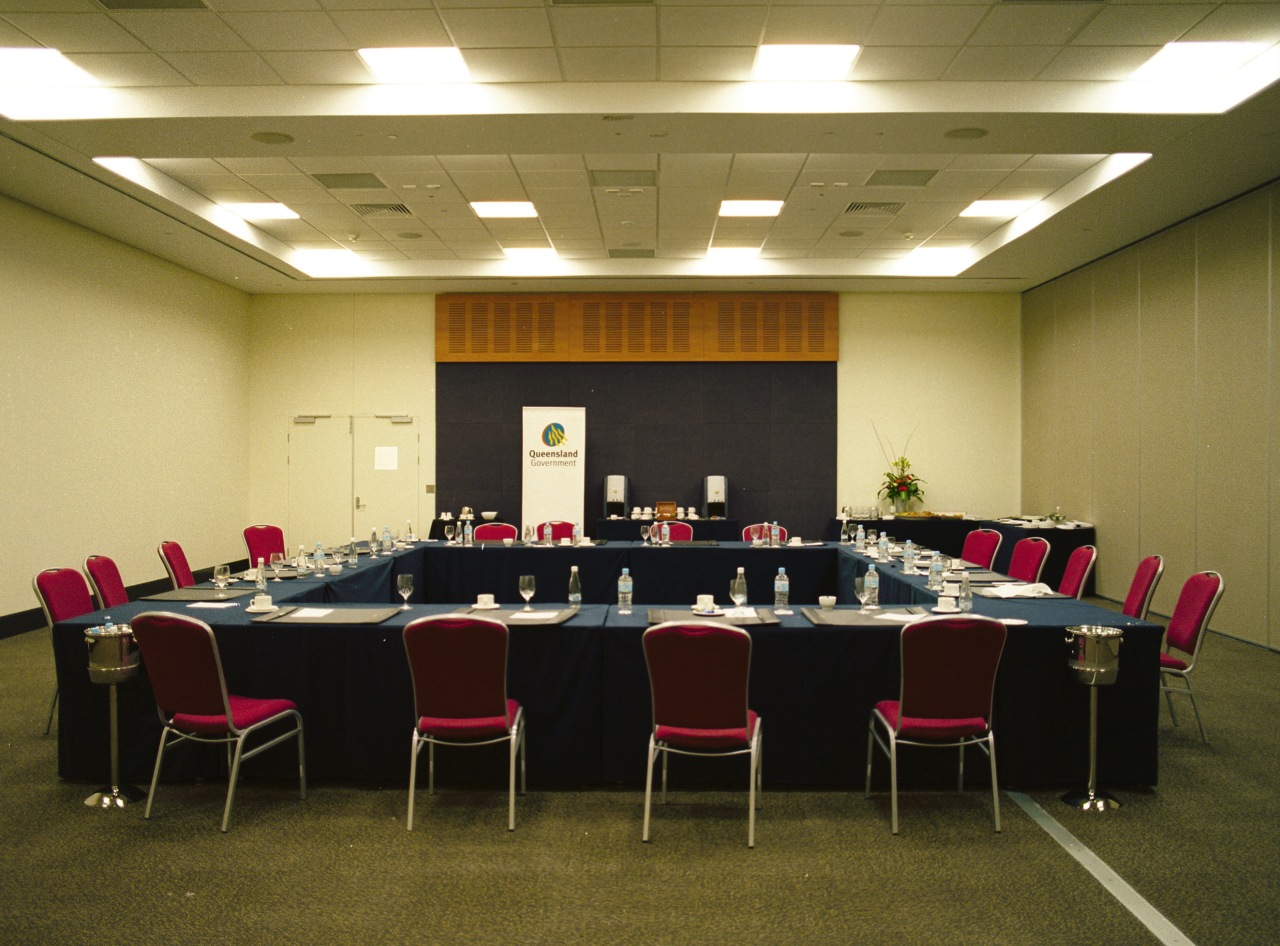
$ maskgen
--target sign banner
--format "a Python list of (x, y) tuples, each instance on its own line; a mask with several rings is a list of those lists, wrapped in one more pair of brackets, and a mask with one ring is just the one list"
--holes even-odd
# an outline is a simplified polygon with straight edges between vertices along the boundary
[(562, 520), (582, 523), (585, 503), (585, 407), (529, 407), (523, 407), (522, 443), (523, 465), (522, 496), (522, 526), (552, 520)]

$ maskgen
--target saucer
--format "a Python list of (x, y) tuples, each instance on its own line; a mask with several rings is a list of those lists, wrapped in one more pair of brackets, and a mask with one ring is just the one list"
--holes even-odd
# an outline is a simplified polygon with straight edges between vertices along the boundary
[(944, 614), (958, 614), (962, 613), (958, 607), (954, 608), (946, 609), (938, 607), (932, 607), (931, 610), (933, 613)]
[(711, 617), (712, 616), (722, 616), (726, 613), (723, 609), (703, 610), (699, 610), (693, 605), (693, 614), (699, 616)]
[(501, 605), (497, 603), (491, 604), (478, 604), (478, 603), (471, 606), (473, 610), (491, 610), (500, 609)]
[(999, 618), (998, 620), (1003, 624), (1007, 626), (1022, 626), (1028, 623), (1026, 619), (1016, 618)]
[(275, 605), (264, 608), (260, 608), (250, 605), (245, 608), (245, 610), (250, 613), (261, 614), (275, 612), (279, 608)]

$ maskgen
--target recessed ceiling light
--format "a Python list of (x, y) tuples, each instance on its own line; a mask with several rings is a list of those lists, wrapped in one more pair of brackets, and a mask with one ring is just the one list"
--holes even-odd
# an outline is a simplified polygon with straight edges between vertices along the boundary
[(299, 215), (282, 203), (274, 202), (230, 202), (219, 205), (246, 220), (268, 220), (299, 219)]
[(527, 261), (547, 261), (560, 259), (557, 252), (554, 248), (524, 247), (503, 247), (503, 253), (509, 259)]
[(483, 218), (537, 218), (537, 211), (533, 204), (527, 201), (471, 201), (470, 206), (477, 216)]
[(96, 78), (72, 62), (56, 49), (38, 48), (0, 48), (0, 86), (24, 88), (96, 86), (100, 84)]
[(761, 247), (729, 247), (710, 247), (706, 252), (706, 259), (747, 259), (760, 257)]
[(390, 47), (386, 48), (363, 48), (356, 51), (379, 83), (396, 84), (447, 82), (470, 82), (471, 76), (461, 53), (456, 47)]
[(1021, 200), (976, 200), (962, 211), (959, 216), (966, 217), (1012, 218), (1032, 205), (1033, 201)]
[(1271, 44), (1264, 42), (1170, 42), (1130, 75), (1131, 79), (1146, 81), (1169, 81), (1186, 82), (1211, 80), (1224, 77), (1268, 49)]
[(718, 216), (724, 217), (775, 217), (779, 215), (784, 204), (782, 200), (725, 200), (721, 202)]
[(856, 45), (774, 45), (766, 44), (758, 47), (752, 74), (753, 79), (763, 81), (836, 81), (847, 79), (862, 47)]

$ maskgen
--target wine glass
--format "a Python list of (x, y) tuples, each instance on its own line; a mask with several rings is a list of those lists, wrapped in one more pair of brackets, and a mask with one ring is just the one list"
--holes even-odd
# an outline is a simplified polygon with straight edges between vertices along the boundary
[(284, 556), (283, 552), (270, 552), (269, 565), (273, 575), (273, 581), (280, 581), (279, 573), (283, 565)]
[(534, 544), (534, 533), (532, 524), (525, 524), (523, 531), (523, 544), (527, 546)]
[(730, 581), (730, 598), (734, 603), (735, 607), (740, 608), (746, 605), (747, 599), (747, 588), (745, 578), (740, 574)]
[(529, 602), (534, 596), (536, 584), (534, 575), (521, 575), (519, 578), (519, 592), (525, 603), (523, 610), (529, 611), (533, 610)]
[(759, 524), (753, 524), (748, 527), (748, 533), (750, 541), (754, 544), (759, 542), (761, 537), (761, 528)]
[(222, 590), (228, 587), (230, 580), (230, 566), (226, 564), (214, 565), (213, 574), (213, 581), (215, 588)]
[(857, 577), (854, 581), (855, 596), (861, 605), (865, 605), (866, 598), (865, 577)]
[(454, 523), (450, 522), (444, 526), (444, 532), (447, 544), (452, 544), (455, 531)]
[(650, 526), (647, 524), (640, 526), (641, 539), (643, 544), (647, 545), (650, 538)]
[(408, 600), (413, 590), (413, 576), (410, 574), (401, 574), (397, 576), (397, 591), (404, 601), (400, 610), (404, 611), (409, 609)]

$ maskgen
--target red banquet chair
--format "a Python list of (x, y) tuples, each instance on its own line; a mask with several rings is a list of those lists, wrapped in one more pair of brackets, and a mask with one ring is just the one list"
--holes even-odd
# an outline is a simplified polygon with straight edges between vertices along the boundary
[(1014, 545), (1008, 573), (1011, 578), (1030, 583), (1038, 583), (1050, 550), (1050, 543), (1041, 537), (1030, 537), (1021, 540)]
[(891, 831), (898, 834), (898, 747), (902, 745), (959, 749), (958, 792), (963, 792), (965, 746), (976, 745), (989, 757), (995, 832), (1001, 831), (994, 737), (991, 727), (994, 685), (1006, 637), (1006, 626), (992, 619), (973, 617), (919, 619), (903, 628), (900, 637), (900, 698), (876, 702), (869, 719), (865, 796), (870, 797), (873, 750), (876, 743), (889, 756), (891, 768)]
[[(1189, 695), (1202, 739), (1207, 744), (1207, 739), (1189, 676), (1196, 664), (1203, 644), (1206, 629), (1222, 595), (1224, 587), (1222, 576), (1215, 571), (1205, 571), (1191, 575), (1184, 584), (1166, 630), (1164, 651), (1160, 655), (1161, 683), (1173, 722), (1177, 725), (1171, 695), (1176, 693)], [(1185, 686), (1172, 686), (1167, 683), (1179, 678)], [(1185, 659), (1170, 652), (1174, 650), (1186, 655)]]
[[(693, 540), (693, 528), (690, 523), (676, 520), (670, 520), (665, 523), (669, 529), (669, 537), (671, 542), (688, 542)], [(663, 523), (655, 522), (650, 528), (650, 541), (657, 541), (660, 537)]]
[(1137, 568), (1122, 609), (1125, 615), (1141, 620), (1146, 619), (1154, 593), (1162, 576), (1163, 564), (1161, 556), (1155, 555), (1142, 558)]
[(1077, 599), (1081, 598), (1095, 563), (1097, 554), (1096, 547), (1092, 545), (1084, 545), (1075, 549), (1069, 557), (1058, 590), (1060, 594)]
[[(772, 523), (763, 522), (745, 526), (742, 531), (742, 541), (746, 542), (751, 540), (750, 530), (754, 528), (760, 530), (759, 534), (762, 539), (767, 539), (770, 534), (768, 530), (772, 528)], [(780, 541), (784, 542), (788, 540), (788, 533), (785, 527), (779, 526)]]
[(167, 540), (160, 543), (158, 553), (166, 569), (174, 590), (192, 586), (196, 583), (184, 551), (177, 541)]
[(992, 569), (1003, 537), (1000, 532), (990, 529), (976, 529), (967, 534), (962, 550), (961, 559), (985, 569)]
[[(174, 746), (186, 741), (228, 745), (231, 766), (220, 831), (227, 832), (241, 763), (287, 740), (297, 737), (300, 797), (306, 799), (306, 779), (303, 722), (295, 704), (291, 700), (241, 697), (228, 693), (217, 644), (210, 626), (199, 620), (168, 612), (143, 612), (129, 622), (153, 689), (162, 729), (144, 817), (149, 820), (165, 753)], [(281, 722), (293, 725), (252, 749), (244, 751), (249, 739), (263, 729)]]
[(444, 615), (416, 619), (404, 627), (403, 637), (413, 685), (416, 720), (412, 737), (407, 830), (413, 829), (418, 754), (424, 744), (428, 746), (428, 794), (434, 794), (434, 746), (479, 746), (506, 743), (509, 756), (508, 831), (515, 830), (516, 763), (519, 755), (521, 793), (526, 790), (524, 718), (521, 705), (506, 694), (508, 630), (502, 622), (482, 618)]
[(761, 747), (761, 718), (747, 705), (752, 638), (742, 629), (714, 622), (684, 621), (658, 624), (646, 630), (642, 638), (652, 693), (653, 725), (649, 742), (642, 841), (648, 842), (652, 799), (653, 770), (657, 755), (662, 754), (662, 803), (666, 804), (668, 759), (670, 754), (719, 757), (749, 754), (748, 847), (754, 847), (756, 805), (762, 786)]
[(113, 608), (129, 603), (129, 598), (116, 563), (111, 558), (101, 555), (91, 555), (86, 558), (84, 569), (94, 596), (100, 609)]
[[(52, 634), (53, 625), (60, 621), (67, 620), (87, 614), (95, 610), (89, 587), (81, 573), (71, 568), (50, 568), (40, 572), (33, 578), (33, 588)], [(45, 735), (50, 733), (53, 719), (59, 700), (59, 687), (56, 682), (46, 722)]]
[(270, 563), (272, 553), (279, 553), (285, 555), (284, 533), (280, 527), (268, 524), (257, 524), (244, 528), (243, 535), (248, 555), (249, 568), (255, 568), (259, 558), (265, 563)]
[(515, 525), (501, 522), (485, 522), (475, 527), (473, 531), (473, 541), (500, 541), (507, 538), (519, 539), (519, 530)]
[(552, 542), (559, 542), (563, 539), (573, 539), (574, 523), (569, 521), (551, 520), (537, 524), (535, 536), (539, 542), (543, 539), (545, 529), (548, 525), (552, 528)]

